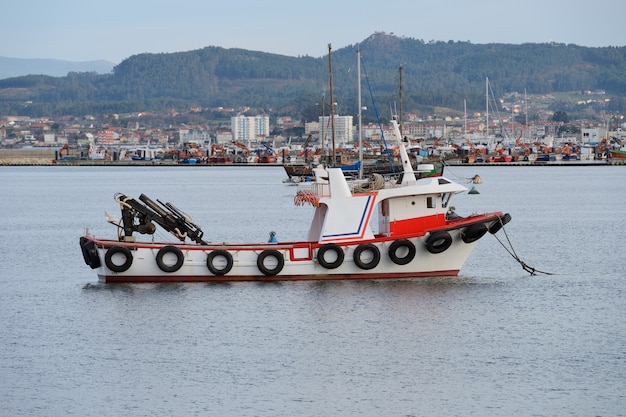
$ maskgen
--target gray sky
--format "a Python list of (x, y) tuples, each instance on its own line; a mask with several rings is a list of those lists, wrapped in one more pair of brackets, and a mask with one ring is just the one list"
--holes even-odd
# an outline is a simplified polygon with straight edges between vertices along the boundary
[(303, 4), (296, 1), (270, 0), (209, 1), (205, 0), (111, 0), (96, 2), (85, 0), (19, 0), (3, 5), (3, 18), (0, 27), (0, 56), (20, 58), (50, 58), (73, 61), (106, 60), (118, 63), (130, 56), (141, 53), (180, 52), (211, 46), (246, 49), (292, 56), (324, 56), (327, 52), (327, 44), (332, 43), (334, 50), (361, 42), (376, 31), (427, 41), (469, 41), (476, 44), (497, 42), (509, 44), (555, 42), (585, 46), (626, 46), (626, 2), (615, 0), (526, 0), (516, 1), (474, 0), (425, 1), (421, 0), (375, 1), (319, 0)]

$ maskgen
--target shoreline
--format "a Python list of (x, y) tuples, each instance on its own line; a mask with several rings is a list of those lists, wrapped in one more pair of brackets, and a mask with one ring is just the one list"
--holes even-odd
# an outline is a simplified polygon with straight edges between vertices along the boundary
[[(49, 148), (33, 149), (0, 149), (0, 166), (95, 166), (99, 167), (108, 166), (120, 167), (125, 166), (139, 166), (143, 167), (152, 166), (156, 167), (191, 166), (203, 167), (220, 166), (245, 167), (280, 167), (292, 165), (299, 166), (299, 163), (260, 163), (238, 162), (199, 162), (191, 159), (191, 163), (182, 163), (177, 159), (131, 160), (133, 159), (116, 160), (94, 159), (80, 158), (76, 155), (72, 155), (59, 159), (59, 153)], [(626, 158), (587, 159), (567, 160), (535, 161), (485, 162), (464, 163), (460, 158), (452, 158), (443, 161), (444, 165), (453, 166), (565, 166), (589, 166), (626, 165)], [(436, 161), (431, 162), (426, 161), (422, 163), (432, 163)]]
[(585, 160), (563, 161), (536, 161), (532, 162), (528, 161), (494, 162), (465, 163), (454, 161), (446, 161), (446, 165), (451, 166), (509, 166), (524, 166), (528, 167), (537, 166), (617, 166), (626, 165), (626, 159), (614, 159), (612, 160)]
[[(180, 163), (174, 160), (162, 160), (140, 161), (136, 160), (124, 161), (80, 160), (52, 160), (45, 158), (6, 158), (0, 160), (0, 166), (85, 166), (102, 167), (106, 166), (115, 167), (137, 166), (142, 167), (213, 167), (217, 166), (222, 167), (280, 167), (291, 164), (273, 163), (185, 163)], [(479, 166), (484, 167), (523, 166), (527, 167), (538, 166), (622, 166), (626, 165), (626, 159), (613, 159), (611, 160), (591, 160), (559, 161), (536, 161), (532, 162), (526, 161), (498, 162), (463, 163), (463, 162), (452, 160), (445, 161), (445, 165), (450, 166)]]
[(141, 161), (134, 160), (128, 161), (113, 161), (91, 160), (50, 160), (33, 158), (0, 159), (0, 166), (85, 166), (102, 167), (106, 166), (115, 167), (131, 166), (144, 167), (171, 167), (175, 166), (188, 167), (235, 166), (250, 166), (261, 167), (270, 166), (274, 167), (278, 166), (282, 168), (283, 164), (273, 163), (201, 163), (199, 164), (179, 163), (173, 160), (163, 160)]

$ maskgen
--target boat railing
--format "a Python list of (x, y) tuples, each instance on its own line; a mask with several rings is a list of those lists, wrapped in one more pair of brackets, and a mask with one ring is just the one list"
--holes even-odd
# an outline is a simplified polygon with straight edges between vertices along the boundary
[(330, 197), (330, 185), (327, 183), (315, 183), (315, 181), (312, 185), (312, 191), (317, 195), (320, 197)]

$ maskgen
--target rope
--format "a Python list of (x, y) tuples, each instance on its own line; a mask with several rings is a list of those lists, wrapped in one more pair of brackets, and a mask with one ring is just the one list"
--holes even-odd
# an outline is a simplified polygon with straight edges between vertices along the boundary
[(445, 163), (445, 160), (442, 159), (442, 163), (446, 168), (446, 172), (449, 172), (453, 174), (451, 175), (457, 178), (457, 179), (461, 179), (466, 180), (469, 182), (476, 183), (481, 183), (482, 181), (478, 175), (474, 175), (473, 177), (462, 177), (457, 175), (453, 172), (450, 169), (450, 165)]
[(353, 190), (355, 192), (364, 192), (382, 189), (385, 184), (385, 180), (383, 176), (377, 173), (372, 173), (367, 182), (363, 183), (359, 183), (354, 185)]
[(128, 197), (119, 192), (114, 195), (114, 200), (119, 203), (121, 208), (132, 208), (132, 206), (126, 202), (133, 199), (132, 197)]
[(319, 207), (319, 202), (320, 204), (319, 197), (311, 190), (299, 190), (296, 194), (294, 198), (294, 204), (297, 206), (302, 206), (305, 204), (309, 204), (315, 207)]
[(503, 226), (503, 230), (507, 240), (510, 250), (495, 234), (493, 235), (496, 239), (509, 254), (521, 265), (523, 269), (531, 275), (535, 275), (539, 273), (547, 275), (554, 275), (553, 273), (542, 271), (535, 268), (531, 267), (521, 260), (515, 251), (506, 231)]

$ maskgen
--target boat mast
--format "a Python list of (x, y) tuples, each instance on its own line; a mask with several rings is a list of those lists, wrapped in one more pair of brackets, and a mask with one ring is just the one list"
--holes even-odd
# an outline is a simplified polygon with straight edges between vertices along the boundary
[(467, 137), (467, 110), (466, 99), (464, 99), (464, 136)]
[(486, 96), (485, 94), (486, 100), (486, 138), (490, 137), (489, 136), (489, 84), (488, 77), (486, 77)]
[(330, 42), (328, 45), (329, 75), (330, 74), (329, 78), (330, 100), (330, 109), (331, 127), (332, 149), (332, 162), (331, 166), (336, 166), (335, 147), (335, 139), (334, 116), (334, 101), (333, 94), (332, 71), (332, 65), (331, 52), (332, 46)]
[(325, 93), (323, 93), (322, 95), (321, 110), (322, 108), (321, 127), (320, 125), (321, 131), (321, 138), (320, 140), (322, 148), (322, 155), (325, 155), (324, 146), (325, 148), (326, 139), (324, 127), (325, 125)]
[(363, 149), (362, 126), (362, 107), (361, 84), (361, 77), (360, 60), (361, 62), (360, 47), (357, 50), (357, 65), (358, 99), (358, 134), (359, 164), (359, 172), (358, 176), (361, 180), (363, 177)]
[(403, 124), (403, 118), (402, 97), (402, 73), (403, 69), (402, 65), (400, 65), (399, 70), (399, 113), (398, 117), (400, 133), (402, 134)]
[(530, 143), (530, 137), (529, 132), (530, 134), (528, 123), (528, 111), (527, 92), (525, 87), (524, 99), (525, 123), (526, 130), (525, 141), (526, 142)]

